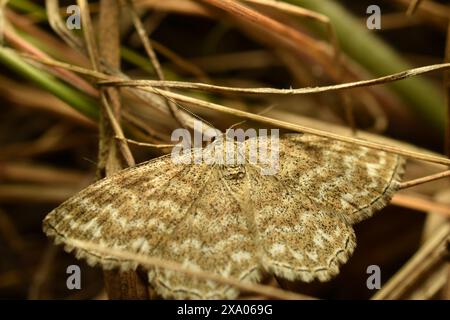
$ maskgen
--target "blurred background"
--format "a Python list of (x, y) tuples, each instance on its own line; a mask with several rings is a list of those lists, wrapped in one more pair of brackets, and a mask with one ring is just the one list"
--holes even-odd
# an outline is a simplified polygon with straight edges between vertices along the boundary
[[(94, 181), (97, 177), (99, 138), (98, 123), (100, 106), (99, 89), (93, 77), (38, 62), (46, 57), (92, 70), (88, 55), (63, 39), (50, 25), (45, 1), (12, 0), (4, 2), (2, 12), (2, 43), (0, 60), (0, 299), (106, 299), (102, 270), (87, 266), (51, 243), (43, 234), (41, 224), (45, 215), (72, 195)], [(310, 17), (299, 16), (297, 11), (262, 1), (236, 1), (276, 23), (252, 22), (249, 15), (241, 15), (207, 1), (169, 0), (165, 1), (135, 0), (135, 11), (151, 40), (166, 79), (238, 87), (300, 88), (369, 79), (421, 66), (442, 63), (446, 60), (447, 31), (450, 8), (446, 1), (423, 1), (412, 16), (406, 15), (410, 0), (365, 1), (291, 0), (287, 3), (322, 14), (319, 22)], [(338, 92), (304, 95), (237, 95), (173, 89), (178, 92), (200, 99), (298, 124), (340, 133), (350, 132), (350, 127), (389, 138), (395, 144), (407, 143), (438, 153), (444, 153), (446, 116), (444, 71), (393, 83)], [(358, 246), (353, 256), (335, 279), (328, 283), (296, 284), (267, 279), (267, 283), (320, 298), (339, 299), (369, 299), (375, 292), (366, 287), (368, 265), (380, 265), (383, 285), (396, 274), (449, 217), (449, 184), (447, 179), (422, 185), (406, 191), (400, 200), (384, 209), (374, 217), (356, 226)], [(170, 144), (170, 133), (180, 125), (166, 112), (161, 111), (161, 101), (154, 97), (136, 95), (133, 90), (121, 88), (121, 119), (125, 134), (130, 139), (153, 144)], [(112, 17), (118, 25), (120, 66), (115, 68), (132, 79), (156, 79), (157, 75), (133, 24), (132, 15), (124, 6), (119, 6), (120, 15)], [(412, 279), (408, 290), (392, 298), (448, 299), (446, 263), (434, 261), (427, 275)], [(185, 104), (186, 108), (222, 130), (240, 121), (235, 117)], [(109, 41), (100, 22), (102, 12), (108, 14), (100, 1), (89, 1), (94, 36), (100, 47)], [(445, 170), (444, 166), (412, 161), (408, 164), (406, 180)], [(168, 153), (167, 149), (129, 145), (137, 163)], [(80, 265), (82, 274), (82, 290), (68, 290), (66, 268), (73, 264)], [(368, 5), (377, 5), (381, 10), (381, 29), (368, 30)], [(75, 1), (46, 1), (58, 5), (62, 22), (69, 17), (65, 9)], [(84, 39), (83, 30), (71, 30), (75, 39)], [(241, 127), (257, 127), (261, 125), (247, 121)]]

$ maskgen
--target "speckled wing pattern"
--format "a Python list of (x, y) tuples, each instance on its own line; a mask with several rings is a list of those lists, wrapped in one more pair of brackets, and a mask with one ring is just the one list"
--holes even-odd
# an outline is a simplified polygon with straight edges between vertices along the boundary
[[(274, 175), (262, 175), (258, 164), (247, 163), (235, 166), (202, 164), (174, 164), (170, 156), (165, 156), (125, 170), (91, 185), (55, 209), (45, 218), (43, 226), (46, 234), (54, 239), (57, 244), (63, 243), (68, 251), (74, 250), (77, 257), (86, 259), (90, 265), (100, 264), (107, 269), (119, 267), (124, 270), (137, 268), (137, 263), (72, 247), (66, 239), (74, 239), (96, 243), (102, 246), (174, 261), (194, 270), (202, 270), (246, 281), (257, 282), (265, 271), (290, 280), (311, 281), (315, 279), (326, 281), (339, 272), (339, 266), (347, 261), (355, 246), (355, 237), (352, 225), (366, 218), (385, 205), (396, 190), (403, 168), (403, 159), (397, 155), (305, 134), (294, 134), (281, 137), (279, 141), (279, 172)], [(159, 268), (148, 269), (149, 284), (164, 298), (191, 299), (220, 299), (237, 297), (238, 291), (231, 286), (203, 280)], [(248, 147), (250, 143), (248, 139), (244, 144)]]
[(339, 273), (339, 266), (347, 261), (356, 246), (355, 235), (351, 225), (371, 216), (375, 211), (385, 206), (398, 187), (400, 177), (403, 172), (404, 159), (397, 155), (310, 135), (289, 134), (284, 136), (279, 142), (279, 174), (271, 176), (258, 175), (253, 167), (251, 200), (262, 250), (260, 260), (264, 269), (278, 276), (291, 280), (301, 280), (307, 282), (317, 279), (326, 281)]

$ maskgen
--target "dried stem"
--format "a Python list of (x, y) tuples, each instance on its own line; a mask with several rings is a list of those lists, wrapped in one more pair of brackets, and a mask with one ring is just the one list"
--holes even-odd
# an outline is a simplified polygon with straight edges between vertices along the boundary
[(133, 144), (138, 146), (154, 148), (172, 148), (176, 145), (172, 144), (156, 144), (146, 143), (124, 138), (125, 137), (116, 136), (115, 138), (119, 140), (126, 140), (128, 143)]
[(425, 197), (421, 195), (417, 195), (407, 192), (409, 193), (399, 193), (395, 194), (391, 201), (391, 204), (410, 209), (420, 211), (427, 213), (431, 212), (439, 214), (445, 217), (450, 217), (450, 206), (446, 204), (437, 202), (434, 200)]
[[(383, 84), (401, 80), (416, 76), (434, 72), (446, 70), (450, 69), (450, 63), (432, 65), (411, 69), (401, 72), (378, 78), (340, 84), (326, 86), (301, 88), (296, 89), (292, 88), (286, 89), (264, 88), (249, 88), (227, 87), (201, 83), (184, 82), (174, 81), (164, 81), (164, 82), (153, 80), (107, 80), (99, 81), (99, 84), (105, 85), (130, 86), (135, 86), (142, 87), (146, 86), (157, 87), (165, 87), (183, 89), (193, 89), (211, 92), (247, 94), (267, 94), (290, 95), (312, 94), (316, 93), (329, 92)], [(93, 76), (98, 76), (98, 74), (92, 73), (85, 69), (84, 73)], [(79, 72), (82, 68), (71, 68), (71, 70)], [(45, 60), (39, 60), (45, 63)]]
[(414, 14), (417, 9), (422, 1), (423, 0), (412, 0), (409, 5), (407, 9), (407, 10), (406, 14), (410, 16)]
[(94, 71), (99, 71), (99, 66), (100, 66), (98, 49), (94, 37), (95, 33), (92, 27), (92, 24), (89, 12), (89, 8), (87, 0), (77, 0), (78, 5), (80, 8), (81, 19), (82, 25), (83, 34), (86, 42), (87, 51)]
[[(100, 121), (99, 158), (99, 174), (108, 176), (113, 174), (123, 168), (122, 162), (118, 155), (117, 151), (115, 135), (124, 137), (123, 133), (118, 120), (121, 116), (121, 103), (119, 90), (112, 88), (108, 88), (114, 90), (101, 90), (101, 95), (102, 107)], [(99, 35), (100, 48), (99, 52), (100, 56), (95, 59), (91, 57), (91, 61), (96, 64), (95, 71), (107, 71), (104, 64), (120, 70), (120, 47), (119, 28), (117, 22), (120, 18), (120, 8), (117, 0), (100, 0), (100, 6)], [(140, 279), (139, 275), (135, 272), (130, 272), (122, 273), (114, 271), (104, 271), (104, 278), (106, 290), (110, 299), (147, 299), (148, 297), (146, 286)], [(123, 156), (126, 161), (128, 166), (133, 166), (135, 162), (131, 153), (125, 140), (119, 140), (119, 147)], [(88, 48), (91, 46), (95, 48), (96, 44), (87, 38)], [(100, 57), (103, 62), (102, 66), (99, 65)], [(89, 16), (88, 11), (85, 9), (86, 15)], [(93, 30), (89, 30), (92, 35)]]
[(450, 176), (450, 169), (446, 171), (442, 172), (424, 177), (408, 181), (401, 183), (400, 188), (400, 189), (404, 189), (419, 185), (425, 183), (436, 180), (444, 178)]
[[(396, 153), (405, 156), (420, 160), (443, 164), (450, 165), (450, 160), (442, 157), (438, 157), (417, 152), (406, 150), (392, 146), (387, 146), (377, 143), (344, 136), (333, 133), (297, 125), (238, 110), (221, 105), (204, 101), (194, 98), (159, 89), (154, 88), (159, 81), (154, 82), (150, 80), (135, 80), (126, 82), (129, 85), (134, 85), (141, 82), (144, 86), (136, 86), (140, 90), (151, 92), (183, 102), (209, 109), (264, 123), (286, 129), (298, 132), (305, 132), (321, 136), (380, 150)], [(227, 92), (253, 93), (290, 94), (295, 94), (314, 93), (354, 88), (400, 80), (422, 74), (442, 70), (450, 69), (450, 63), (422, 67), (375, 79), (355, 82), (330, 86), (312, 88), (290, 89), (256, 88), (257, 89), (239, 88), (227, 88)], [(43, 63), (63, 67), (104, 80), (108, 79), (108, 75), (48, 59), (36, 59)], [(176, 83), (177, 87), (192, 88), (190, 83), (165, 81), (166, 86)], [(125, 82), (114, 77), (114, 80), (100, 81), (100, 83), (116, 84), (120, 85)], [(207, 84), (195, 84), (194, 87), (211, 88), (219, 87)], [(144, 87), (150, 83), (152, 87)]]
[(45, 291), (47, 291), (49, 284), (48, 278), (53, 272), (54, 261), (58, 252), (58, 248), (52, 243), (48, 243), (35, 273), (28, 291), (28, 299), (32, 300), (43, 299), (49, 299), (52, 297)]
[[(226, 87), (200, 83), (191, 83), (171, 81), (137, 80), (125, 80), (114, 77), (112, 79), (105, 74), (49, 59), (40, 59), (32, 58), (46, 64), (62, 67), (100, 79), (99, 83), (105, 85), (130, 86), (135, 86), (142, 90), (150, 92), (158, 93), (163, 96), (171, 96), (175, 99), (211, 109), (244, 117), (266, 123), (271, 121), (270, 119), (261, 117), (237, 110), (232, 111), (233, 109), (210, 103), (180, 95), (174, 93), (169, 95), (165, 94), (160, 90), (154, 89), (154, 87), (169, 87), (191, 89), (199, 89), (217, 92), (254, 94), (284, 94), (288, 95), (316, 93), (334, 91), (374, 85), (400, 80), (419, 75), (442, 70), (446, 70), (450, 68), (450, 63), (438, 64), (408, 70), (398, 73), (374, 79), (335, 85), (311, 88), (289, 89), (259, 88), (244, 88)], [(429, 161), (444, 164), (450, 164), (450, 162), (434, 158), (434, 160), (426, 156), (422, 157), (416, 153), (405, 153), (403, 155), (426, 161)], [(290, 126), (284, 123), (282, 127), (291, 130), (321, 135), (326, 134), (328, 137), (338, 139), (334, 133), (327, 134), (323, 132), (319, 134), (305, 128), (301, 129)], [(382, 150), (389, 151), (395, 153), (394, 149), (377, 145)], [(352, 142), (357, 144), (362, 142), (355, 139), (345, 138), (345, 141)], [(370, 147), (368, 143), (364, 145)]]
[[(45, 58), (49, 58), (49, 56), (41, 50), (31, 44), (21, 37), (8, 25), (5, 27), (4, 34), (6, 39), (10, 43), (15, 47), (25, 51), (37, 57)], [(54, 68), (50, 71), (74, 86), (92, 96), (98, 96), (97, 90), (91, 86), (88, 82), (74, 74), (68, 70), (63, 68)]]
[[(444, 86), (446, 95), (447, 113), (446, 125), (445, 138), (445, 145), (444, 149), (447, 156), (450, 156), (450, 72), (446, 71), (444, 75)], [(444, 62), (450, 63), (450, 22), (449, 22), (447, 30), (447, 36), (445, 52), (445, 58)]]
[(330, 20), (327, 16), (314, 11), (310, 10), (297, 6), (284, 2), (277, 1), (271, 0), (244, 0), (245, 2), (254, 3), (278, 9), (278, 10), (295, 15), (299, 17), (312, 19), (324, 24), (330, 41), (334, 49), (335, 55), (335, 61), (338, 62), (341, 55), (339, 43), (337, 36), (336, 31), (332, 24)]
[(104, 106), (107, 117), (111, 124), (113, 130), (116, 136), (123, 138), (119, 142), (119, 146), (126, 162), (128, 166), (135, 166), (135, 161), (131, 152), (127, 144), (124, 134), (120, 125), (116, 119), (116, 113), (112, 111), (106, 96), (105, 94), (102, 94), (101, 98)]
[(61, 18), (59, 8), (60, 8), (58, 0), (46, 0), (46, 6), (48, 21), (53, 30), (67, 43), (73, 48), (77, 49), (81, 52), (85, 52), (85, 48), (82, 40), (76, 36), (69, 30), (64, 22)]
[[(447, 114), (445, 136), (445, 145), (444, 149), (447, 156), (450, 157), (450, 73), (448, 70), (445, 74), (444, 81), (446, 100)], [(447, 29), (447, 34), (445, 52), (445, 58), (444, 62), (450, 62), (450, 20)], [(450, 295), (450, 263), (447, 266), (447, 275), (445, 288), (444, 292), (445, 298), (449, 299)], [(447, 251), (450, 251), (450, 247), (447, 247)], [(416, 1), (419, 3), (421, 2), (418, 0)]]
[(0, 233), (5, 241), (14, 252), (19, 255), (24, 255), (27, 248), (27, 244), (25, 240), (17, 229), (14, 223), (10, 218), (9, 215), (0, 208)]
[[(335, 134), (333, 133), (297, 125), (238, 110), (217, 104), (212, 103), (166, 91), (161, 90), (151, 87), (144, 87), (138, 86), (137, 89), (159, 94), (160, 96), (170, 97), (179, 101), (192, 104), (201, 107), (237, 116), (286, 129), (298, 132), (305, 132), (342, 141), (398, 154), (420, 160), (432, 162), (446, 165), (450, 165), (450, 160), (444, 158), (407, 150), (392, 146), (386, 146), (381, 144)], [(393, 81), (402, 79), (416, 75), (450, 68), (450, 64), (438, 64), (405, 71), (397, 74), (371, 80), (331, 86), (313, 88), (291, 89), (282, 89), (262, 88), (258, 89), (236, 88), (233, 90), (250, 92), (254, 90), (264, 92), (265, 89), (276, 90), (269, 93), (288, 94), (293, 94), (292, 91), (297, 94), (306, 93), (312, 93), (351, 88), (383, 83), (387, 81)], [(36, 59), (42, 63), (66, 67), (66, 68), (101, 79), (112, 79), (108, 75), (48, 59)], [(117, 84), (123, 83), (123, 80), (117, 80), (117, 77), (113, 77), (113, 80), (106, 80), (110, 83), (117, 82)], [(178, 87), (187, 87), (190, 85), (181, 82), (177, 82)], [(131, 85), (138, 81), (144, 81), (146, 84), (148, 80), (135, 80), (128, 83)], [(200, 84), (202, 87), (211, 85), (204, 84)], [(174, 82), (164, 82), (169, 85)]]
[(313, 299), (308, 296), (283, 290), (275, 287), (245, 282), (239, 280), (231, 277), (224, 277), (211, 272), (189, 269), (175, 262), (145, 255), (131, 253), (126, 251), (109, 248), (92, 243), (73, 239), (66, 239), (66, 243), (75, 247), (79, 250), (83, 250), (116, 257), (116, 258), (127, 261), (134, 261), (145, 267), (155, 267), (182, 273), (194, 277), (205, 280), (210, 280), (235, 287), (243, 291), (255, 293), (265, 296), (278, 299), (295, 300), (308, 300)]
[[(250, 23), (257, 27), (262, 28), (269, 33), (273, 34), (277, 37), (283, 38), (290, 43), (283, 43), (288, 46), (293, 50), (299, 53), (299, 48), (301, 48), (301, 54), (307, 53), (312, 56), (326, 68), (330, 72), (332, 72), (336, 69), (329, 53), (322, 47), (317, 45), (315, 41), (304, 35), (293, 28), (290, 27), (256, 11), (238, 2), (231, 0), (201, 0), (201, 1), (214, 7), (216, 7), (227, 12), (231, 15), (241, 19), (246, 23)], [(337, 77), (336, 72), (332, 76)]]
[(299, 132), (303, 132), (344, 142), (393, 153), (419, 160), (427, 161), (446, 165), (450, 165), (450, 159), (407, 150), (394, 146), (383, 145), (379, 143), (367, 141), (311, 128), (290, 123), (239, 110), (231, 108), (221, 105), (204, 101), (190, 97), (158, 89), (137, 87), (141, 90), (146, 90), (160, 94), (178, 101), (194, 105), (200, 107), (224, 113), (270, 125), (283, 129)]

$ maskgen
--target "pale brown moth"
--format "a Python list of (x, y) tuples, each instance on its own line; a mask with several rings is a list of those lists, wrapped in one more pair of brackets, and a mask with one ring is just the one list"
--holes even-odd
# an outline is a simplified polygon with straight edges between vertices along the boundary
[[(375, 211), (385, 206), (398, 188), (404, 160), (398, 155), (306, 134), (283, 135), (279, 141), (279, 172), (274, 175), (262, 175), (257, 165), (249, 163), (233, 166), (214, 164), (174, 164), (170, 156), (164, 156), (125, 170), (91, 185), (52, 211), (45, 219), (43, 225), (45, 233), (54, 239), (57, 244), (65, 244), (68, 251), (74, 250), (77, 257), (85, 259), (91, 265), (100, 265), (105, 268), (137, 269), (137, 263), (71, 246), (66, 240), (74, 239), (96, 243), (102, 246), (174, 261), (188, 268), (213, 272), (220, 275), (253, 282), (258, 281), (267, 273), (290, 280), (312, 281), (316, 279), (326, 281), (339, 273), (339, 267), (348, 260), (356, 245), (355, 236), (352, 225), (371, 216)], [(160, 268), (147, 268), (149, 283), (163, 298), (212, 299), (236, 298), (239, 290), (227, 285), (203, 280)], [(223, 150), (224, 141), (218, 140), (210, 144), (217, 150)], [(201, 150), (207, 158), (211, 148)], [(242, 143), (248, 146), (250, 139)]]

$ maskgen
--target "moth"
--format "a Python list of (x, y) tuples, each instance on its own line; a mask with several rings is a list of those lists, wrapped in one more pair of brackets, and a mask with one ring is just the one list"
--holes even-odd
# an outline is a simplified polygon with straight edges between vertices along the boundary
[[(119, 268), (123, 270), (137, 269), (138, 263), (99, 253), (94, 250), (85, 250), (73, 246), (68, 239), (87, 241), (106, 247), (178, 262), (187, 268), (206, 271), (248, 282), (259, 282), (266, 273), (287, 279), (309, 282), (314, 280), (327, 281), (339, 273), (339, 267), (348, 260), (356, 245), (355, 235), (352, 225), (365, 219), (386, 205), (398, 188), (405, 160), (397, 155), (307, 134), (288, 134), (280, 137), (278, 143), (278, 171), (271, 175), (262, 174), (259, 165), (246, 160), (242, 163), (233, 165), (211, 162), (193, 163), (173, 162), (171, 156), (167, 155), (124, 170), (91, 185), (65, 202), (48, 214), (43, 223), (44, 232), (58, 244), (64, 243), (67, 251), (74, 251), (77, 258), (84, 259), (91, 265), (101, 265), (104, 269)], [(149, 284), (163, 298), (190, 299), (214, 299), (235, 298), (240, 293), (232, 286), (204, 280), (160, 268), (146, 268)], [(240, 142), (218, 139), (200, 151), (207, 160), (213, 152), (224, 152), (229, 146), (247, 151), (251, 144), (264, 142), (271, 149), (271, 141), (256, 137)]]

